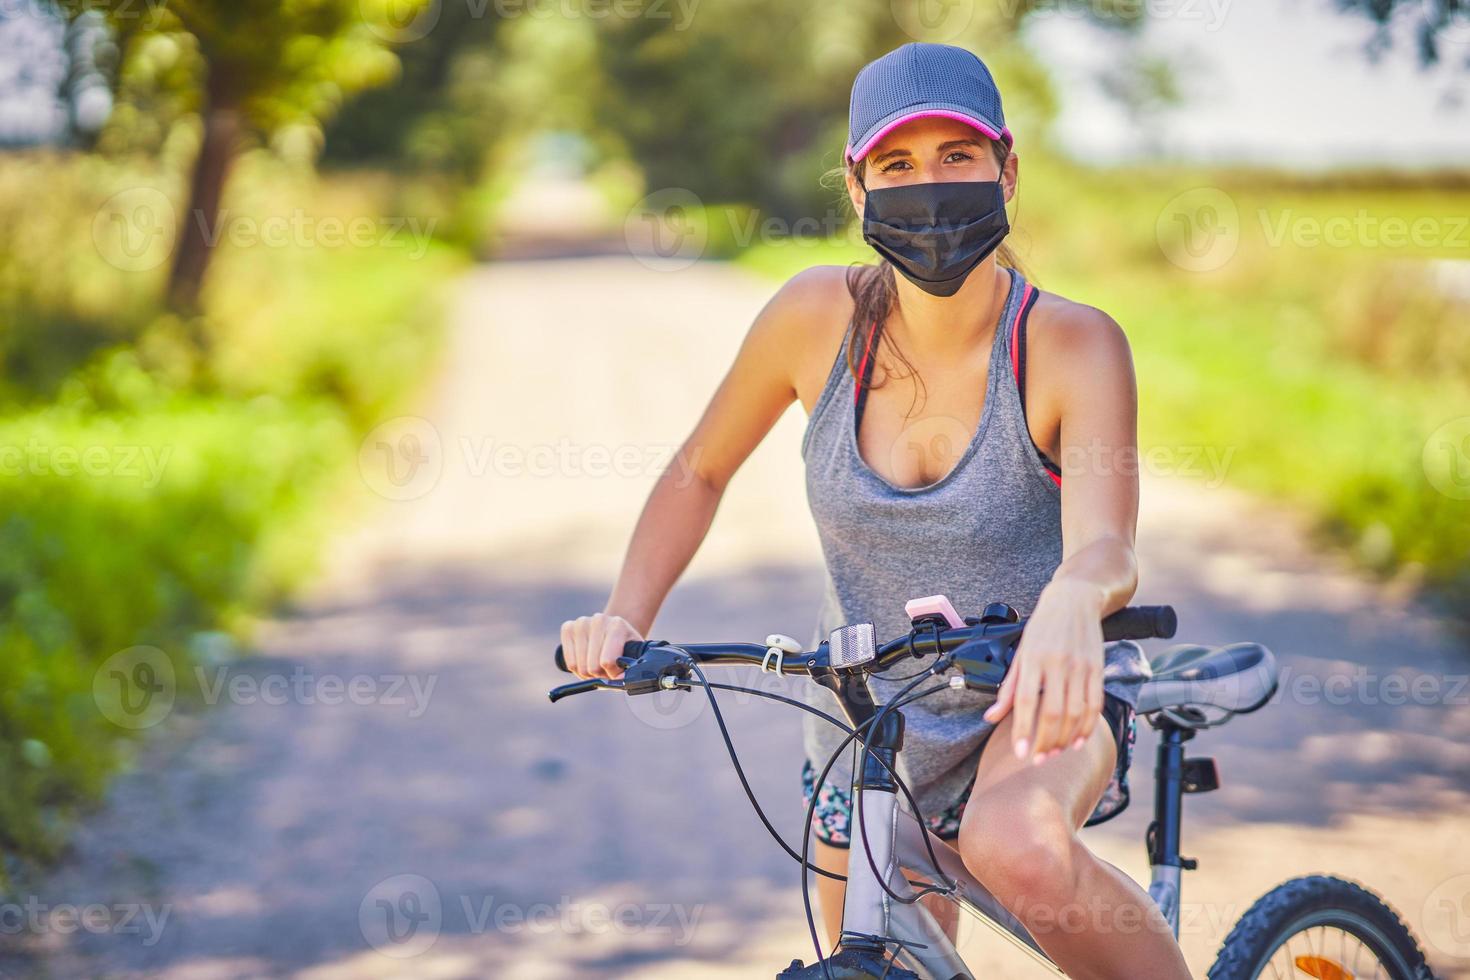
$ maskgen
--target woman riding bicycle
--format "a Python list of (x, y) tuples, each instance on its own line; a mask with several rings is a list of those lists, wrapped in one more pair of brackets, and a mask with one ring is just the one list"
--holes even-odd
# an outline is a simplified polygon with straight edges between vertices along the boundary
[[(865, 66), (853, 85), (844, 179), (866, 239), (883, 256), (876, 266), (812, 268), (790, 279), (763, 309), (681, 454), (696, 478), (671, 470), (655, 485), (605, 610), (561, 625), (568, 666), (578, 676), (615, 678), (623, 642), (641, 638), (704, 537), (728, 481), (794, 399), (810, 416), (802, 445), (809, 499), (826, 559), (829, 586), (815, 637), (846, 623), (872, 622), (880, 639), (907, 633), (906, 600), (943, 592), (963, 611), (1000, 596), (1030, 621), (998, 699), (954, 688), (908, 705), (900, 771), (934, 833), (956, 842), (968, 868), (1023, 923), (1056, 964), (1072, 977), (1187, 978), (1183, 956), (1157, 907), (1126, 874), (1088, 851), (1076, 831), (1126, 806), (1134, 695), (1148, 668), (1138, 646), (1103, 643), (1100, 619), (1127, 604), (1136, 589), (1136, 393), (1127, 339), (1110, 316), (1028, 284), (1005, 246), (1006, 204), (1017, 191), (1018, 162), (993, 78), (974, 53), (946, 45), (908, 44)], [(841, 734), (806, 716), (804, 790), (816, 794), (817, 864), (842, 875), (853, 828), (849, 770), (838, 767), (820, 788), (811, 784)], [(820, 899), (831, 940), (840, 932), (843, 884), (823, 877)], [(884, 701), (904, 682), (871, 678), (875, 700)], [(833, 711), (831, 694), (811, 686), (814, 705)], [(930, 905), (953, 935), (952, 905)]]

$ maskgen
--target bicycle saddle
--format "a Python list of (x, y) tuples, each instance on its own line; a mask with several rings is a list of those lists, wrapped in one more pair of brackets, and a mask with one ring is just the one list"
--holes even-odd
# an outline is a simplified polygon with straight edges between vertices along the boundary
[(1270, 650), (1258, 643), (1237, 643), (1215, 648), (1193, 645), (1175, 646), (1150, 662), (1153, 676), (1141, 686), (1136, 712), (1143, 715), (1169, 709), (1212, 708), (1231, 714), (1246, 713), (1260, 708), (1275, 693), (1278, 673), (1277, 662)]

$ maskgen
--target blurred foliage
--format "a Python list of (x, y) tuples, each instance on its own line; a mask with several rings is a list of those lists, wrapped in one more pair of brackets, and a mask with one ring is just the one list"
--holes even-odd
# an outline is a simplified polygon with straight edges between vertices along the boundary
[[(142, 185), (151, 175), (136, 165), (112, 165), (97, 157), (38, 153), (0, 157), (0, 402), (32, 401), (53, 395), (61, 382), (100, 348), (132, 340), (156, 313), (156, 298), (164, 270), (127, 271), (105, 261), (93, 240), (95, 217), (110, 196)], [(37, 207), (37, 189), (45, 187), (45, 207)]]
[[(252, 135), (267, 139), (286, 157), (309, 162), (321, 149), (321, 121), (337, 111), (349, 95), (393, 78), (399, 62), (387, 47), (426, 0), (177, 0), (168, 4), (141, 6), (132, 0), (99, 0), (84, 11), (103, 10), (118, 37), (124, 54), (115, 77), (118, 127), (160, 139), (186, 113), (197, 115), (199, 131), (167, 282), (168, 301), (180, 314), (195, 315), (210, 259), (209, 236), (217, 224), (225, 184), (243, 140)], [(128, 135), (102, 142), (130, 142)]]
[[(1370, 53), (1381, 54), (1393, 46), (1395, 30), (1407, 26), (1420, 62), (1429, 66), (1443, 61), (1447, 53), (1446, 39), (1452, 34), (1458, 36), (1470, 29), (1470, 0), (1333, 0), (1339, 10), (1364, 16), (1376, 24), (1377, 30), (1370, 46)], [(1460, 67), (1470, 67), (1469, 55)], [(1452, 43), (1447, 50), (1455, 50)]]
[(204, 111), (224, 106), (241, 109), (254, 129), (268, 136), (293, 125), (303, 127), (314, 144), (319, 138), (318, 121), (333, 114), (351, 94), (392, 79), (399, 66), (389, 47), (407, 18), (426, 0), (172, 0), (167, 4), (140, 4), (131, 0), (91, 0), (81, 9), (105, 11), (125, 51), (115, 84), (131, 109), (120, 122), (171, 123), (181, 112)]
[[(7, 510), (0, 522), (0, 645), (0, 787), (0, 852), (30, 856), (54, 855), (68, 812), (96, 797), (119, 758), (118, 730), (106, 719), (93, 697), (94, 673), (111, 654), (144, 643), (165, 651), (182, 677), (189, 668), (185, 651), (190, 634), (236, 614), (287, 582), (294, 568), (268, 568), (262, 560), (289, 535), (315, 531), (305, 516), (334, 476), (334, 461), (351, 452), (351, 435), (340, 413), (326, 400), (230, 402), (168, 392), (120, 352), (104, 360), (53, 407), (0, 419), (0, 442), (9, 448), (3, 483)], [(96, 472), (69, 468), (67, 453), (104, 460)], [(92, 400), (115, 403), (102, 410)]]
[(486, 155), (502, 129), (496, 76), (499, 60), (494, 41), (503, 20), (483, 14), (473, 3), (436, 3), (421, 15), (426, 19), (412, 34), (423, 36), (404, 39), (396, 49), (401, 68), (390, 82), (348, 103), (326, 126), (324, 163), (340, 166), (380, 166), (449, 173), (469, 182), (479, 179)]
[[(128, 742), (99, 711), (92, 687), (99, 665), (114, 653), (143, 643), (161, 649), (183, 677), (202, 630), (246, 627), (249, 615), (278, 600), (308, 573), (335, 512), (324, 506), (348, 478), (357, 438), (417, 384), (439, 346), (437, 288), (459, 264), (421, 217), (415, 229), (373, 216), (398, 213), (412, 193), (407, 182), (366, 174), (326, 181), (257, 153), (245, 159), (226, 203), (233, 220), (259, 222), (300, 213), (295, 202), (311, 200), (310, 228), (330, 219), (367, 221), (375, 231), (368, 242), (332, 244), (325, 236), (219, 243), (216, 275), (203, 299), (211, 352), (201, 360), (178, 319), (156, 308), (160, 269), (127, 271), (108, 264), (90, 237), (100, 198), (143, 181), (177, 195), (178, 181), (94, 156), (41, 154), (0, 157), (0, 219), (20, 234), (0, 237), (0, 294), (8, 401), (0, 420), (0, 646), (0, 856), (55, 855), (70, 812), (96, 798)], [(40, 186), (47, 187), (47, 207), (34, 207)]]
[[(847, 133), (846, 107), (852, 80), (860, 67), (881, 53), (924, 36), (924, 0), (832, 0), (795, 4), (774, 0), (731, 0), (703, 7), (685, 24), (673, 15), (610, 18), (598, 24), (597, 71), (589, 73), (591, 116), (610, 145), (623, 151), (643, 170), (649, 190), (684, 188), (707, 201), (748, 203), (783, 218), (818, 215), (829, 209), (836, 194), (817, 185), (812, 176), (840, 164)], [(1007, 123), (1033, 146), (1056, 109), (1050, 83), (1018, 38), (1024, 19), (1044, 4), (957, 5), (968, 14), (961, 28), (946, 21), (942, 38), (980, 52), (1006, 94)], [(1088, 5), (1090, 17), (1125, 32), (1137, 26), (1139, 4)], [(669, 6), (648, 0), (649, 10), (669, 11)]]

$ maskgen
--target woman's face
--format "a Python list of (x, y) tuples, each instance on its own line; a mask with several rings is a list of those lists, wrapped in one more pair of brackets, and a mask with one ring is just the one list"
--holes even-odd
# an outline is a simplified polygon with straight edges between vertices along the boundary
[(1003, 181), (1006, 200), (1014, 195), (1018, 159), (1013, 152), (1008, 154), (1003, 167), (997, 161), (993, 141), (972, 127), (957, 120), (940, 117), (926, 117), (909, 121), (889, 132), (868, 152), (862, 186), (849, 171), (847, 181), (850, 195), (859, 214), (863, 211), (866, 190), (913, 184), (958, 181)]

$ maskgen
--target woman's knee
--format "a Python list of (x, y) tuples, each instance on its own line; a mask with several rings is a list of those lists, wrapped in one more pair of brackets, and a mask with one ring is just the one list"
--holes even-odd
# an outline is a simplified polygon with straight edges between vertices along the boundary
[(966, 867), (993, 895), (1014, 911), (1017, 901), (1065, 900), (1075, 893), (1077, 840), (1069, 816), (1051, 795), (1038, 788), (1006, 794), (1004, 799), (972, 800), (967, 807), (958, 843)]

